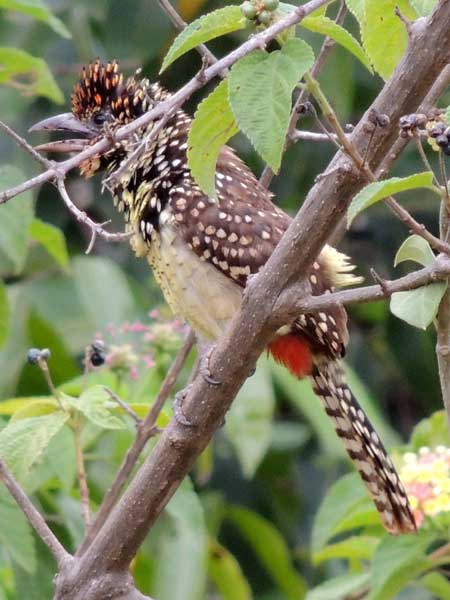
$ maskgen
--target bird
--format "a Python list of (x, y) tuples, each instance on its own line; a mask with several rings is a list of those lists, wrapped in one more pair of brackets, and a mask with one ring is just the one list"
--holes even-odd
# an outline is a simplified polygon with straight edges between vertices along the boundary
[[(88, 178), (100, 173), (104, 185), (112, 194), (115, 207), (123, 215), (131, 246), (137, 256), (147, 260), (168, 304), (174, 313), (190, 325), (202, 343), (212, 344), (223, 334), (230, 320), (239, 309), (247, 281), (263, 267), (291, 223), (291, 217), (273, 203), (273, 194), (259, 183), (254, 174), (229, 146), (225, 145), (218, 156), (215, 175), (216, 197), (207, 197), (193, 177), (188, 164), (189, 132), (193, 120), (183, 109), (177, 109), (153, 137), (137, 152), (139, 146), (155, 125), (153, 121), (101, 153), (85, 160), (80, 166), (81, 175)], [(274, 359), (299, 379), (308, 377), (317, 396), (368, 490), (386, 530), (394, 535), (416, 532), (416, 525), (406, 493), (394, 465), (377, 433), (346, 382), (342, 362), (349, 339), (346, 310), (338, 305), (316, 313), (302, 314), (276, 332), (267, 349)], [(78, 134), (78, 138), (41, 144), (38, 148), (44, 151), (75, 152), (108, 136), (114, 141), (114, 131), (139, 117), (172, 96), (159, 82), (152, 82), (138, 71), (126, 80), (116, 60), (103, 62), (98, 59), (84, 67), (71, 95), (71, 111), (45, 119), (31, 127), (31, 131), (61, 130)], [(329, 245), (325, 245), (307, 275), (312, 295), (320, 295), (360, 282), (348, 257)]]

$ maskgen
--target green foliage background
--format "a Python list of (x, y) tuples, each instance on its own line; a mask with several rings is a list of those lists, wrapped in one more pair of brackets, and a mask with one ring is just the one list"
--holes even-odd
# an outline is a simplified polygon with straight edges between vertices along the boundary
[[(225, 425), (198, 463), (190, 481), (184, 483), (135, 560), (133, 569), (139, 588), (161, 600), (232, 599), (279, 600), (303, 598), (307, 590), (326, 581), (325, 587), (307, 593), (309, 600), (337, 598), (367, 586), (372, 575), (361, 567), (378, 551), (378, 569), (383, 570), (382, 531), (354, 474), (341, 479), (333, 491), (330, 516), (340, 506), (351, 515), (367, 514), (365, 537), (350, 540), (345, 549), (323, 550), (335, 532), (329, 516), (312, 526), (319, 506), (330, 486), (349, 469), (341, 446), (306, 382), (297, 382), (263, 356), (255, 375), (246, 383)], [(56, 386), (62, 385), (67, 394), (77, 395), (83, 350), (97, 332), (106, 332), (108, 325), (145, 318), (150, 309), (159, 308), (163, 300), (145, 263), (134, 258), (127, 244), (115, 245), (98, 240), (91, 255), (84, 255), (90, 233), (73, 220), (50, 184), (0, 206), (0, 273), (4, 281), (0, 291), (0, 375), (0, 430), (9, 422), (11, 398), (41, 397), (49, 394), (39, 370), (25, 364), (26, 351), (31, 346), (52, 348), (50, 366)], [(80, 65), (94, 58), (118, 58), (127, 74), (141, 66), (150, 79), (156, 77), (175, 32), (157, 4), (149, 0), (120, 1), (54, 0), (44, 5), (37, 0), (26, 2), (0, 1), (0, 100), (2, 119), (23, 136), (35, 121), (67, 108)], [(418, 331), (393, 316), (385, 303), (375, 303), (350, 310), (349, 376), (353, 388), (389, 447), (408, 439), (414, 424), (441, 407), (432, 330)], [(67, 548), (72, 549), (82, 540), (82, 524), (75, 478), (73, 439), (63, 420), (53, 432), (40, 420), (41, 438), (30, 419), (19, 420), (7, 448), (11, 456), (21, 456), (17, 474)], [(3, 490), (0, 494), (0, 600), (51, 598), (53, 562)], [(340, 247), (354, 257), (359, 271), (370, 281), (369, 268), (388, 278), (407, 272), (403, 264), (394, 270), (393, 257), (408, 233), (381, 204), (358, 217)], [(343, 123), (356, 123), (383, 83), (342, 47), (334, 49), (319, 79)], [(297, 211), (312, 183), (334, 153), (332, 145), (301, 142), (288, 149), (273, 187), (278, 204), (290, 213)], [(83, 439), (94, 506), (101, 500), (133, 435), (133, 427), (122, 420), (121, 430), (107, 430), (88, 424)], [(108, 195), (101, 196), (98, 180), (81, 181), (74, 172), (69, 179), (70, 196), (99, 223), (110, 219), (117, 230), (122, 226)], [(137, 384), (123, 383), (120, 392), (129, 401), (149, 405), (180, 340), (155, 348), (156, 364)], [(5, 189), (38, 172), (38, 166), (3, 134), (0, 138), (0, 189)], [(422, 189), (409, 192), (405, 205), (436, 234), (438, 205), (430, 192)], [(201, 62), (197, 54), (191, 51), (162, 73), (162, 82), (174, 91), (195, 74)], [(430, 590), (444, 599), (449, 587), (435, 578), (404, 590), (403, 598), (432, 598)], [(187, 20), (225, 4), (219, 0), (199, 0), (177, 3)], [(240, 133), (232, 143), (255, 172), (261, 173), (263, 162)], [(416, 153), (410, 148), (395, 167), (394, 175), (403, 176), (423, 170)], [(209, 47), (220, 56), (245, 39), (248, 32), (243, 31), (212, 41)], [(311, 28), (301, 34), (317, 53), (323, 38)], [(193, 113), (206, 90), (191, 98), (187, 107)], [(358, 37), (357, 21), (349, 15), (346, 28)], [(415, 560), (422, 550), (417, 543), (409, 554)], [(300, 126), (311, 130), (315, 123), (307, 117)], [(399, 588), (392, 593), (383, 588), (381, 598), (394, 597)], [(429, 10), (424, 2), (413, 2), (417, 10)], [(97, 382), (115, 384), (106, 373)], [(22, 456), (25, 442), (34, 452)]]

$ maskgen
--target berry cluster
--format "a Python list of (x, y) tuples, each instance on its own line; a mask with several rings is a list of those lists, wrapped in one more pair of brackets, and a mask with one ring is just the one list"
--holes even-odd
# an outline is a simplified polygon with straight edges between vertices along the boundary
[(428, 120), (427, 114), (419, 113), (413, 113), (411, 114), (402, 116), (399, 121), (400, 136), (404, 138), (412, 137), (416, 132), (418, 128), (423, 128), (427, 124)]
[(273, 21), (273, 12), (276, 11), (279, 6), (279, 0), (247, 0), (241, 4), (241, 11), (248, 21), (260, 25), (269, 26)]
[(448, 156), (450, 156), (450, 127), (447, 123), (440, 121), (436, 121), (428, 130), (429, 137), (433, 139), (436, 144), (442, 151), (442, 152)]

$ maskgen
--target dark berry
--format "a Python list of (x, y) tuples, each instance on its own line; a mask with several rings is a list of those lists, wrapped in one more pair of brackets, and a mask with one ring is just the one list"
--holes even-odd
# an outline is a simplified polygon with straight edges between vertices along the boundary
[(442, 147), (442, 149), (443, 153), (447, 156), (450, 156), (450, 144), (449, 144), (446, 146)]
[(90, 356), (90, 361), (93, 367), (98, 367), (105, 363), (105, 355), (101, 353), (95, 352), (93, 352)]
[(435, 140), (437, 145), (441, 147), (445, 147), (449, 144), (449, 140), (447, 135), (440, 135), (435, 138)]
[(438, 122), (429, 129), (428, 133), (430, 137), (435, 138), (439, 137), (439, 136), (443, 135), (447, 127), (445, 123), (441, 122)]
[(32, 348), (28, 350), (27, 355), (27, 360), (29, 364), (37, 364), (41, 356), (41, 350), (36, 348)]

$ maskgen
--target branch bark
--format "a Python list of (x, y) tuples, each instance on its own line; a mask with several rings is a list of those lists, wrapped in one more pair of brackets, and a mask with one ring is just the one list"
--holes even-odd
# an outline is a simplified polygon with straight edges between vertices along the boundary
[[(210, 360), (210, 368), (214, 378), (222, 383), (218, 386), (210, 386), (200, 375), (195, 378), (182, 408), (193, 427), (185, 427), (172, 420), (164, 431), (150, 456), (146, 460), (92, 543), (84, 554), (58, 576), (56, 599), (61, 600), (79, 600), (88, 597), (92, 600), (105, 596), (92, 595), (92, 580), (104, 573), (104, 582), (118, 573), (126, 576), (129, 564), (150, 528), (220, 424), (235, 395), (273, 334), (284, 320), (273, 310), (283, 289), (293, 282), (301, 280), (348, 207), (351, 198), (363, 186), (364, 178), (347, 157), (338, 152), (321, 179), (311, 190), (302, 208), (260, 274), (250, 281), (240, 310), (219, 342)], [(418, 25), (412, 23), (409, 47), (403, 59), (370, 108), (388, 116), (391, 124), (374, 134), (367, 157), (371, 169), (376, 170), (383, 161), (389, 167), (392, 161), (386, 160), (397, 137), (397, 124), (400, 116), (416, 111), (445, 65), (450, 62), (450, 1), (441, 1), (431, 17)], [(367, 140), (363, 125), (369, 115), (368, 111), (351, 136), (351, 141), (360, 154), (364, 153)], [(224, 64), (223, 59), (204, 72), (210, 79)], [(255, 47), (263, 40), (259, 35), (251, 40)], [(186, 85), (172, 100), (186, 93)], [(306, 283), (298, 294), (308, 292)]]

